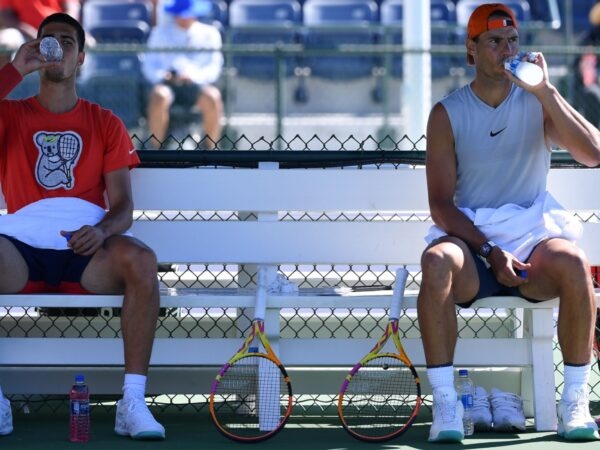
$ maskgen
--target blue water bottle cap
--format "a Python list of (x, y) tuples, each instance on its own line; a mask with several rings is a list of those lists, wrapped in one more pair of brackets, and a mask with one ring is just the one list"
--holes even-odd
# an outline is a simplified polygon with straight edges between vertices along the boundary
[(77, 383), (81, 383), (85, 382), (85, 376), (81, 374), (79, 374), (75, 376), (75, 382)]
[(460, 369), (459, 372), (459, 377), (465, 376), (464, 377), (468, 376), (468, 370), (466, 369)]

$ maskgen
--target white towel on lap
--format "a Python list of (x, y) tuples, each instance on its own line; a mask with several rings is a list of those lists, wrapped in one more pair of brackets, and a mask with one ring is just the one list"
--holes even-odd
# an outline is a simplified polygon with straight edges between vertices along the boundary
[(43, 199), (28, 205), (12, 214), (0, 216), (0, 233), (13, 237), (34, 247), (63, 250), (68, 248), (66, 239), (60, 234), (60, 230), (69, 231), (75, 231), (85, 225), (96, 225), (104, 216), (107, 211), (92, 203), (78, 198), (68, 197), (56, 198)]
[[(575, 242), (581, 237), (582, 231), (581, 222), (558, 203), (548, 191), (538, 196), (531, 206), (527, 208), (512, 204), (506, 204), (497, 209), (491, 208), (481, 208), (474, 211), (467, 208), (459, 208), (489, 240), (493, 241), (502, 248), (511, 253), (521, 261), (525, 261), (539, 242), (547, 238), (560, 237)], [(433, 225), (425, 239), (428, 243), (447, 235), (439, 226)]]

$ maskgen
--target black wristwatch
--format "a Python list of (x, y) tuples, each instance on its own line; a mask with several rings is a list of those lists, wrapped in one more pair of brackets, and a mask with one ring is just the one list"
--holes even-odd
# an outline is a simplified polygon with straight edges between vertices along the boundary
[(490, 240), (481, 245), (477, 252), (479, 256), (480, 256), (487, 259), (490, 255), (493, 249), (496, 245), (493, 241)]

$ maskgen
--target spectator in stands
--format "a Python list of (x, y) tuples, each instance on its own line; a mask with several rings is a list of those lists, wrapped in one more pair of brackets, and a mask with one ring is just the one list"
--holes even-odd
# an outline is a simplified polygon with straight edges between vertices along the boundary
[[(54, 292), (108, 294), (124, 293), (121, 321), (124, 348), (125, 370), (123, 397), (117, 404), (115, 433), (139, 439), (163, 439), (166, 431), (153, 417), (145, 403), (145, 384), (159, 308), (156, 256), (151, 249), (126, 233), (132, 222), (133, 209), (129, 170), (140, 162), (123, 122), (109, 111), (78, 97), (76, 91), (76, 71), (84, 61), (85, 33), (79, 22), (65, 13), (55, 13), (42, 20), (36, 39), (21, 45), (11, 63), (0, 69), (0, 99), (4, 98), (28, 73), (39, 72), (40, 86), (38, 96), (16, 101), (0, 100), (0, 179), (9, 214), (0, 218), (0, 293)], [(59, 40), (64, 56), (60, 62), (45, 62), (38, 50), (41, 37), (52, 36)], [(0, 396), (0, 435), (12, 432), (12, 421), (9, 402)]]
[(560, 297), (558, 337), (564, 360), (564, 387), (558, 407), (558, 434), (567, 440), (594, 440), (598, 438), (597, 427), (589, 412), (588, 387), (596, 305), (589, 264), (582, 250), (573, 243), (581, 229), (579, 222), (564, 211), (546, 190), (552, 143), (568, 151), (576, 161), (590, 167), (600, 164), (600, 132), (569, 105), (550, 82), (544, 57), (540, 53), (534, 62), (543, 70), (543, 80), (535, 86), (526, 85), (504, 69), (503, 61), (520, 50), (517, 22), (510, 8), (502, 4), (484, 4), (475, 9), (468, 22), (466, 45), (468, 62), (475, 66), (475, 78), (471, 83), (448, 95), (432, 108), (427, 128), (426, 169), (431, 216), (435, 224), (426, 238), (428, 245), (422, 256), (422, 281), (418, 301), (418, 315), (425, 353), (428, 377), (433, 391), (433, 419), (429, 441), (461, 441), (463, 437), (463, 407), (454, 388), (453, 360), (457, 334), (456, 306), (467, 307), (478, 298), (494, 295), (517, 295), (534, 302)]
[[(219, 78), (224, 60), (220, 51), (222, 43), (220, 32), (213, 26), (199, 22), (198, 17), (210, 12), (211, 4), (205, 0), (172, 0), (165, 3), (164, 11), (174, 16), (174, 21), (157, 25), (151, 32), (148, 42), (148, 48), (190, 48), (190, 52), (150, 52), (146, 54), (143, 63), (143, 71), (146, 78), (151, 85), (147, 115), (149, 131), (161, 145), (166, 137), (169, 125), (171, 106), (175, 103), (191, 108), (195, 106), (201, 111), (204, 131), (208, 142), (218, 142), (221, 134), (221, 120), (223, 107), (220, 92), (213, 84)], [(208, 51), (194, 51), (194, 49), (208, 49)]]
[[(575, 83), (576, 99), (575, 103), (583, 115), (592, 123), (596, 126), (600, 126), (600, 94), (599, 61), (598, 56), (592, 49), (584, 54), (576, 60), (575, 75)], [(600, 3), (596, 3), (591, 9), (589, 15), (589, 19), (591, 27), (585, 34), (582, 39), (580, 45), (583, 47), (589, 47), (600, 46)]]
[(38, 28), (43, 19), (53, 13), (58, 12), (64, 12), (76, 19), (80, 19), (80, 0), (31, 0), (27, 1), (19, 0), (0, 0), (0, 28), (14, 28), (18, 29), (26, 40), (34, 39), (36, 37)]

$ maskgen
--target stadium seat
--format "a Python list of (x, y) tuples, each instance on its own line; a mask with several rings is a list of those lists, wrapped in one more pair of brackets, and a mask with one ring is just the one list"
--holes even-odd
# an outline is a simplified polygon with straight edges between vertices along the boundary
[(85, 62), (82, 67), (78, 82), (81, 96), (106, 108), (111, 110), (120, 117), (128, 128), (133, 128), (139, 125), (140, 118), (143, 114), (144, 94), (144, 82), (141, 72), (141, 63), (138, 55), (133, 53), (88, 53)]
[[(293, 44), (298, 42), (298, 28), (301, 24), (301, 10), (300, 3), (296, 0), (233, 0), (229, 7), (229, 42), (234, 45), (245, 44)], [(233, 65), (237, 70), (239, 76), (265, 80), (271, 80), (275, 78), (277, 68), (275, 57), (258, 55), (234, 55), (232, 59)], [(285, 57), (285, 75), (290, 76), (296, 66), (296, 57)]]
[(128, 74), (134, 76), (141, 76), (141, 64), (139, 55), (135, 53), (87, 53), (85, 61), (81, 68), (80, 79), (84, 80), (90, 76), (100, 73), (113, 73)]
[(564, 28), (569, 20), (570, 22), (571, 20), (573, 33), (577, 36), (591, 28), (591, 25), (589, 21), (589, 13), (591, 9), (598, 0), (575, 0), (571, 2), (571, 17), (567, 17), (565, 1), (559, 1), (558, 5), (561, 17), (563, 17), (562, 26)]
[(378, 32), (375, 28), (378, 24), (378, 11), (377, 4), (372, 0), (305, 0), (303, 11), (306, 30), (304, 40), (306, 50), (316, 52), (322, 51), (322, 54), (306, 55), (305, 64), (311, 69), (311, 75), (324, 78), (346, 80), (367, 77), (371, 76), (374, 68), (381, 66), (380, 58), (375, 56), (336, 56), (326, 52), (339, 49), (347, 45), (369, 45), (378, 43)]
[(209, 0), (212, 5), (211, 11), (207, 14), (199, 18), (200, 21), (206, 23), (211, 24), (218, 28), (222, 32), (224, 32), (228, 24), (228, 7), (227, 3), (223, 0)]
[[(431, 45), (451, 45), (456, 43), (454, 30), (456, 25), (456, 13), (454, 3), (449, 0), (430, 0), (431, 4), (431, 9), (430, 13), (431, 21)], [(401, 45), (403, 41), (402, 30), (404, 0), (383, 0), (380, 8), (381, 22), (384, 27), (384, 41), (390, 44)], [(432, 77), (438, 77), (447, 76), (454, 63), (454, 57), (440, 55), (442, 56), (432, 56)], [(391, 64), (392, 75), (396, 77), (402, 77), (402, 69), (403, 55), (394, 55)]]
[[(456, 4), (456, 12), (457, 22), (460, 27), (466, 27), (469, 18), (473, 10), (477, 8), (479, 5), (492, 2), (485, 0), (459, 0)], [(526, 22), (531, 20), (530, 6), (528, 1), (524, 0), (506, 0), (501, 2), (503, 3), (512, 9), (518, 22)]]
[(131, 0), (127, 2), (120, 2), (109, 0), (94, 0), (84, 2), (82, 10), (82, 20), (84, 28), (100, 43), (119, 42), (142, 43), (146, 41), (151, 28), (150, 21), (152, 6), (149, 0)]

